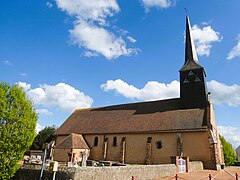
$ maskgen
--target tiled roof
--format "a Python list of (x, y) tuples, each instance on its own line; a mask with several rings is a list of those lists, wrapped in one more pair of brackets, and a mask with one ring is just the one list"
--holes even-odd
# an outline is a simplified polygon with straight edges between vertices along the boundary
[(136, 103), (127, 104), (103, 107), (99, 108), (82, 110), (84, 109), (77, 110), (69, 117), (55, 133), (55, 135), (65, 135), (73, 133), (84, 134), (96, 134), (119, 133), (138, 133), (147, 132), (164, 131), (183, 130), (204, 129), (206, 124), (206, 116), (205, 109), (185, 109), (181, 108), (180, 98), (174, 99)]
[(89, 149), (89, 148), (84, 139), (82, 136), (83, 135), (77, 134), (71, 133), (71, 134), (58, 143), (55, 148), (58, 149)]

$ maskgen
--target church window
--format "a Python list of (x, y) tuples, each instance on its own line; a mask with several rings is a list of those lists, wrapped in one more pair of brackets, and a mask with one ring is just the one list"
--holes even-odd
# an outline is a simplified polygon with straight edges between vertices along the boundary
[(147, 139), (147, 143), (151, 143), (152, 139), (152, 137), (148, 137)]
[(161, 141), (157, 141), (156, 143), (156, 147), (157, 149), (161, 149), (162, 147), (162, 142)]
[(117, 146), (117, 137), (114, 137), (113, 140), (113, 146)]
[(98, 137), (95, 137), (94, 142), (94, 146), (98, 146)]

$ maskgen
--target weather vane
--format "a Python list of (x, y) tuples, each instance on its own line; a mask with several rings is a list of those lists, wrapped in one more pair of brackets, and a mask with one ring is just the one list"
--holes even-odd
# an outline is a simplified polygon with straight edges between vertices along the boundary
[(186, 16), (188, 16), (188, 13), (187, 8), (184, 8), (186, 13)]

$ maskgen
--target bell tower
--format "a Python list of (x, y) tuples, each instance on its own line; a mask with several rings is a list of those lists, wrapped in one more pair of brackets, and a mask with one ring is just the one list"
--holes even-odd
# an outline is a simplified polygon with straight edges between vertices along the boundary
[(203, 67), (199, 64), (192, 35), (191, 30), (190, 22), (188, 17), (186, 17), (186, 31), (185, 52), (185, 62), (183, 66), (180, 70), (180, 95), (181, 101), (183, 108), (201, 108), (206, 107), (208, 100), (208, 93), (205, 79), (206, 75)]

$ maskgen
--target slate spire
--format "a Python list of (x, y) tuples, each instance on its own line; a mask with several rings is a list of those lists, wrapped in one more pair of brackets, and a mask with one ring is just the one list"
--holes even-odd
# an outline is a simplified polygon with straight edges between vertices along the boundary
[(186, 37), (185, 46), (185, 61), (183, 66), (180, 70), (180, 96), (182, 103), (182, 107), (185, 108), (199, 108), (206, 107), (206, 106), (208, 99), (206, 83), (205, 79), (206, 75), (203, 67), (199, 64), (195, 47), (192, 35), (190, 22), (188, 16), (186, 16), (186, 32), (185, 39)]
[(186, 16), (186, 23), (185, 46), (185, 62), (183, 66), (180, 70), (180, 71), (184, 71), (188, 70), (193, 69), (203, 68), (199, 63), (196, 51), (192, 34), (191, 29), (190, 21), (188, 16)]
[(198, 60), (196, 51), (192, 35), (190, 21), (187, 15), (186, 17), (186, 33), (185, 38), (186, 36), (185, 49), (185, 65), (189, 59), (189, 61), (196, 61), (194, 62), (198, 63)]

